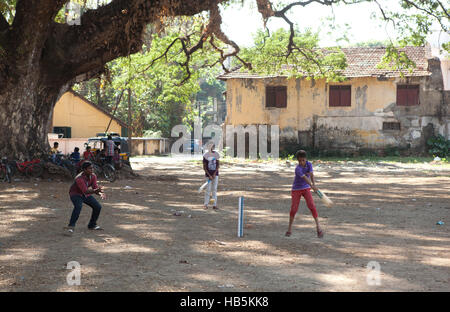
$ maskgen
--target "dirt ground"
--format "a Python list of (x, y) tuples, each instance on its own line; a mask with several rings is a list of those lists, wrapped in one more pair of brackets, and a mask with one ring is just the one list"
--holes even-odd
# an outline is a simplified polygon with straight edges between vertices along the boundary
[[(99, 223), (106, 230), (97, 232), (88, 231), (86, 227), (92, 209), (84, 205), (74, 236), (63, 236), (63, 227), (68, 223), (72, 208), (68, 195), (69, 181), (15, 181), (11, 184), (0, 183), (0, 291), (150, 291), (161, 292), (184, 291), (240, 291), (244, 292), (259, 291), (289, 292), (310, 291), (450, 291), (450, 167), (426, 164), (396, 164), (356, 162), (338, 163), (313, 161), (318, 186), (336, 203), (332, 208), (327, 208), (314, 196), (325, 235), (323, 239), (317, 238), (313, 219), (302, 198), (291, 238), (284, 237), (287, 226), (294, 167), (283, 163), (264, 164), (244, 162), (223, 164), (220, 173), (218, 211), (202, 209), (203, 194), (196, 192), (203, 180), (200, 162), (158, 157), (133, 159), (133, 167), (141, 177), (133, 180), (122, 179), (112, 183), (101, 181), (109, 197), (104, 201)], [(244, 238), (237, 237), (238, 196), (245, 197)], [(73, 260), (81, 265), (80, 285), (68, 286), (67, 277), (72, 271), (66, 267)]]

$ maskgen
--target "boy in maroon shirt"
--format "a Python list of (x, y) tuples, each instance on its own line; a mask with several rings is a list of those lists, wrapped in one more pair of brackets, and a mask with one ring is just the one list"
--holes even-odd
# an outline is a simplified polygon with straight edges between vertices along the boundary
[(94, 197), (92, 194), (100, 195), (102, 199), (106, 198), (102, 188), (97, 183), (97, 178), (93, 171), (92, 163), (87, 161), (82, 164), (82, 172), (76, 177), (74, 182), (71, 186), (69, 192), (70, 198), (74, 205), (70, 221), (66, 233), (69, 235), (73, 234), (75, 226), (80, 214), (82, 208), (82, 204), (84, 203), (90, 206), (93, 210), (88, 226), (89, 230), (103, 230), (96, 223), (102, 207)]

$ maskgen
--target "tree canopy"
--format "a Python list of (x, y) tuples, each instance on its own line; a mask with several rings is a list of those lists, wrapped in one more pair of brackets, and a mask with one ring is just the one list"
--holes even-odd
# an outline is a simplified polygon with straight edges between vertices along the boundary
[[(345, 54), (337, 48), (320, 49), (318, 43), (318, 34), (312, 33), (309, 29), (302, 33), (298, 30), (295, 30), (293, 38), (290, 37), (290, 32), (284, 29), (280, 29), (268, 35), (260, 30), (255, 36), (255, 46), (243, 49), (242, 53), (242, 58), (252, 64), (253, 71), (264, 74), (272, 74), (276, 73), (282, 75), (298, 77), (304, 77), (317, 79), (324, 78), (328, 80), (339, 80), (343, 78), (339, 75), (339, 71), (346, 67), (346, 63)], [(291, 54), (285, 49), (291, 39), (294, 46)]]
[[(107, 74), (86, 83), (77, 84), (74, 88), (91, 100), (116, 113), (116, 117), (126, 121), (128, 112), (128, 101), (126, 95), (116, 102), (124, 89), (132, 93), (132, 113), (131, 124), (133, 131), (133, 135), (142, 136), (147, 129), (165, 136), (170, 136), (171, 130), (175, 125), (182, 124), (191, 125), (199, 113), (193, 103), (201, 89), (211, 87), (217, 82), (215, 76), (219, 74), (216, 59), (220, 57), (213, 48), (205, 48), (191, 56), (188, 63), (184, 53), (182, 43), (178, 38), (184, 36), (186, 31), (191, 31), (200, 25), (201, 19), (189, 18), (191, 19), (177, 19), (178, 27), (170, 27), (163, 33), (152, 33), (152, 29), (148, 29), (149, 35), (146, 39), (141, 52), (125, 57), (119, 58), (107, 64)], [(191, 40), (196, 38), (193, 33)], [(204, 96), (198, 95), (204, 101)]]
[[(197, 66), (213, 66), (218, 63), (224, 71), (233, 70), (225, 65), (228, 57), (234, 57), (234, 64), (252, 70), (252, 60), (222, 30), (221, 8), (230, 4), (248, 2), (241, 0), (73, 0), (0, 0), (0, 132), (10, 134), (0, 137), (0, 153), (15, 157), (35, 157), (46, 153), (48, 149), (47, 134), (51, 121), (53, 107), (59, 97), (75, 83), (91, 79), (107, 72), (106, 64), (118, 58), (128, 56), (144, 49), (154, 50), (151, 55), (135, 61), (146, 63), (149, 73), (160, 70), (154, 57), (160, 51), (160, 57), (179, 65), (182, 69), (170, 68), (172, 74), (179, 73), (185, 82), (195, 75), (197, 59), (203, 59), (202, 51), (209, 49), (215, 51), (215, 59), (207, 58), (205, 63)], [(273, 46), (280, 52), (278, 56), (295, 63), (305, 72), (317, 72), (316, 65), (341, 65), (339, 57), (331, 59), (323, 55), (310, 53), (312, 41), (302, 39), (306, 30), (298, 30), (289, 13), (294, 7), (300, 8), (315, 4), (326, 6), (346, 5), (357, 5), (363, 3), (376, 3), (384, 21), (394, 24), (401, 37), (396, 40), (401, 45), (423, 45), (427, 34), (431, 32), (433, 23), (448, 33), (449, 19), (448, 2), (433, 0), (397, 0), (402, 9), (391, 13), (387, 8), (385, 0), (327, 0), (281, 1), (255, 0), (255, 7), (261, 15), (263, 26), (269, 19), (280, 18), (288, 24), (288, 32), (274, 34), (281, 39), (273, 42), (286, 42), (286, 48), (283, 52), (280, 46)], [(165, 38), (171, 41), (163, 52), (155, 45), (145, 45), (145, 31), (148, 25), (152, 25), (156, 33), (170, 26), (177, 26), (177, 18), (182, 16), (195, 17), (201, 20), (175, 38)], [(134, 83), (137, 94), (144, 91), (137, 77)], [(397, 51), (394, 45), (388, 50), (395, 61)], [(175, 95), (170, 92), (162, 92), (159, 96), (169, 99)], [(66, 5), (78, 4), (75, 16), (71, 17), (73, 10)], [(125, 79), (130, 76), (117, 73)], [(255, 64), (261, 61), (255, 58)]]

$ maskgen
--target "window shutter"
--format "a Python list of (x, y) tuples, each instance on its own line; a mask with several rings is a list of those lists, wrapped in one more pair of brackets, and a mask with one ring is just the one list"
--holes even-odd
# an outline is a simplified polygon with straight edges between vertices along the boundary
[(330, 86), (329, 93), (329, 106), (332, 107), (340, 106), (340, 94), (338, 86)]
[(71, 127), (53, 127), (53, 133), (55, 133), (62, 134), (64, 138), (71, 138)]
[(402, 106), (412, 106), (419, 105), (419, 85), (397, 85), (397, 105)]
[(330, 107), (334, 107), (351, 106), (351, 86), (330, 86), (329, 89), (329, 105)]
[(282, 108), (287, 106), (287, 87), (285, 86), (267, 86), (266, 89), (266, 107), (275, 107)]
[(397, 88), (397, 105), (402, 106), (406, 106), (407, 104), (407, 90), (406, 86), (402, 86), (398, 85)]
[(419, 91), (419, 86), (417, 85), (411, 85), (410, 87), (409, 85), (407, 90), (408, 90), (407, 94), (408, 98), (407, 102), (409, 106), (418, 105), (419, 103), (419, 97), (418, 99)]
[(383, 122), (383, 130), (398, 130), (402, 129), (400, 127), (400, 123), (398, 122)]
[(281, 108), (287, 107), (287, 88), (284, 86), (279, 86), (281, 87), (276, 87), (276, 107)]
[(276, 91), (274, 87), (266, 87), (266, 107), (275, 107), (276, 105)]
[(340, 89), (340, 106), (351, 106), (351, 87), (349, 86), (342, 86)]

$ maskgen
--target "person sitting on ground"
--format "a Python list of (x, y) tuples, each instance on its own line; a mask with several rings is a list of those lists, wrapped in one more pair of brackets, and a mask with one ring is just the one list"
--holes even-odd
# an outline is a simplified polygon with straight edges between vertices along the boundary
[(61, 163), (61, 159), (62, 155), (60, 151), (58, 150), (59, 144), (58, 142), (54, 142), (53, 149), (52, 147), (50, 151), (51, 157), (51, 161), (56, 164), (60, 164)]
[(90, 146), (87, 146), (85, 152), (83, 154), (83, 159), (86, 160), (92, 161), (95, 158)]
[(80, 161), (80, 157), (79, 148), (77, 147), (76, 146), (73, 153), (71, 153), (70, 158), (74, 163), (75, 164), (76, 164)]
[(58, 148), (59, 147), (59, 143), (58, 142), (54, 142), (53, 146), (50, 151), (51, 155), (59, 153)]
[(114, 168), (117, 170), (121, 169), (122, 165), (122, 162), (121, 157), (119, 152), (119, 148), (116, 147), (114, 150), (114, 154), (113, 159)]
[(103, 149), (99, 151), (98, 150), (95, 156), (95, 162), (98, 163), (103, 163), (106, 156), (105, 155), (105, 149)]

